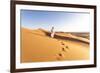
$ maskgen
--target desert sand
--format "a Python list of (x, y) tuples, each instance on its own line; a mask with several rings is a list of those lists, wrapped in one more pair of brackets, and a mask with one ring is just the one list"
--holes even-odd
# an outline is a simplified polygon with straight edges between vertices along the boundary
[[(42, 29), (36, 29), (32, 30), (25, 28), (21, 28), (21, 63), (30, 62), (41, 62), (56, 61), (63, 61), (67, 60), (65, 61), (76, 60), (88, 60), (90, 55), (88, 54), (90, 53), (89, 50), (90, 50), (89, 43), (89, 34), (90, 33), (84, 34), (88, 36), (87, 38), (83, 36), (79, 36), (80, 35), (76, 33), (77, 34), (69, 33), (62, 33), (58, 32), (56, 33), (54, 38), (51, 38), (50, 36), (50, 32)], [(82, 33), (80, 34), (81, 35), (82, 35)]]

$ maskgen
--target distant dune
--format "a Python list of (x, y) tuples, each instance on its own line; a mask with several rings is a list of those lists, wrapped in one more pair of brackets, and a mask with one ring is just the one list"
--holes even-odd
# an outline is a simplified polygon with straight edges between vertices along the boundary
[(25, 28), (21, 28), (21, 61), (22, 63), (27, 62), (38, 62), (53, 61), (60, 61), (69, 60), (67, 61), (74, 60), (85, 60), (89, 59), (89, 55), (90, 57), (89, 52), (90, 54), (89, 49), (90, 51), (89, 47), (90, 49), (89, 44), (89, 33), (87, 33), (84, 35), (88, 37), (87, 38), (82, 36), (77, 33), (71, 34), (73, 33), (62, 33), (58, 32), (56, 33), (54, 38), (51, 38), (50, 36), (50, 32), (42, 29), (41, 28), (34, 30), (27, 29)]

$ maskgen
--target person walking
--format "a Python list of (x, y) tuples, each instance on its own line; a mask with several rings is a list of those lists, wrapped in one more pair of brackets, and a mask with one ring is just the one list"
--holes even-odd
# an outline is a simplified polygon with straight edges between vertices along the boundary
[(54, 28), (55, 27), (52, 27), (51, 30), (51, 37), (54, 38), (54, 33), (55, 35)]

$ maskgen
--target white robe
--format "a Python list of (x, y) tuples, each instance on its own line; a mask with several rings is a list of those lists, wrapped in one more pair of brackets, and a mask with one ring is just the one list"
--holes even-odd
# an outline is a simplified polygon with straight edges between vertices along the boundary
[(54, 38), (54, 36), (55, 32), (51, 32), (51, 37)]

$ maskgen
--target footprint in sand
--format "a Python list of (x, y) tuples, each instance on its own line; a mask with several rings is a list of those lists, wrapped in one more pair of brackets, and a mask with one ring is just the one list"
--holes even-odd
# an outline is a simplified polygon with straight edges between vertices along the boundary
[(70, 49), (68, 48), (70, 47), (66, 46), (67, 49)]
[(65, 45), (62, 41), (61, 44), (62, 45), (64, 46), (62, 49), (62, 51), (66, 51), (65, 48), (70, 49), (68, 48), (70, 47), (66, 46)]
[(62, 57), (62, 54), (61, 53), (57, 54)]
[(61, 60), (63, 58), (63, 54), (59, 53), (57, 59), (57, 60)]
[(62, 51), (66, 52), (67, 51), (65, 50), (70, 48), (67, 46), (64, 48), (62, 48)]
[(62, 51), (66, 51), (65, 48), (62, 48)]
[(62, 45), (66, 45), (62, 42), (61, 43)]

